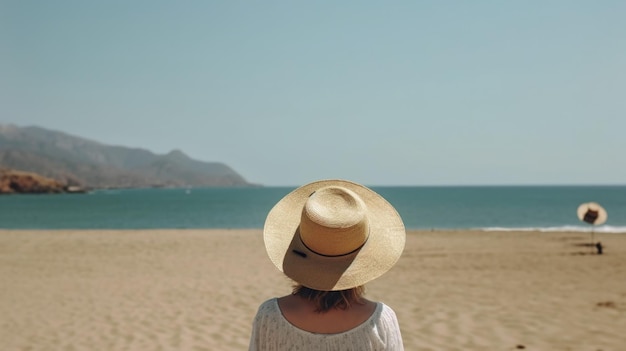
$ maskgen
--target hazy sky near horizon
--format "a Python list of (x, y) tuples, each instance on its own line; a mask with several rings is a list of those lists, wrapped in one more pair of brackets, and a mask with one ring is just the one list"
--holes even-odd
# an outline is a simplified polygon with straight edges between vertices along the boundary
[(298, 185), (318, 179), (343, 178), (371, 185), (591, 184), (626, 184), (626, 1), (313, 1), (305, 2), (283, 1), (0, 1), (0, 124), (36, 125), (111, 144), (144, 148), (160, 154), (178, 148), (197, 160), (226, 162), (249, 181), (266, 185)]

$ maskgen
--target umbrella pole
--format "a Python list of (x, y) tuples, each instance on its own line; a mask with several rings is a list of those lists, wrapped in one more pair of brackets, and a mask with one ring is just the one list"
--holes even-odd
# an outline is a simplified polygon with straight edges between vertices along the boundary
[(591, 230), (591, 251), (593, 252), (595, 244), (594, 243), (595, 241), (594, 228), (592, 225)]

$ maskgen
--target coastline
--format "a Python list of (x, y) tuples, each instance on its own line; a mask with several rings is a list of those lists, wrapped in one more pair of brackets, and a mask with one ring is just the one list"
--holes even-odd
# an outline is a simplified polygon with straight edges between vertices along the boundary
[[(159, 229), (155, 230), (0, 230), (0, 274), (4, 281), (0, 294), (0, 319), (5, 327), (0, 330), (0, 338), (8, 349), (71, 349), (75, 350), (114, 349), (134, 350), (155, 349), (241, 350), (247, 348), (251, 322), (259, 304), (272, 296), (288, 294), (291, 284), (271, 263), (265, 254), (261, 229)], [(402, 329), (405, 349), (444, 350), (510, 350), (522, 347), (533, 350), (618, 350), (626, 341), (622, 328), (626, 322), (626, 235), (596, 232), (593, 237), (605, 246), (604, 255), (596, 255), (588, 232), (570, 232), (437, 230), (408, 230), (406, 249), (395, 267), (385, 275), (367, 285), (367, 297), (385, 302), (395, 310)]]

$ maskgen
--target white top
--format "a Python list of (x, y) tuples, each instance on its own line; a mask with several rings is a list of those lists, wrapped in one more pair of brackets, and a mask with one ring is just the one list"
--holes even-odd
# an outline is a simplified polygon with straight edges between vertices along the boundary
[(249, 351), (286, 351), (290, 350), (309, 351), (369, 351), (404, 350), (400, 329), (395, 312), (385, 304), (378, 302), (374, 313), (363, 323), (350, 330), (334, 334), (322, 334), (309, 332), (295, 326), (285, 319), (279, 307), (277, 298), (273, 298), (262, 303), (254, 319)]

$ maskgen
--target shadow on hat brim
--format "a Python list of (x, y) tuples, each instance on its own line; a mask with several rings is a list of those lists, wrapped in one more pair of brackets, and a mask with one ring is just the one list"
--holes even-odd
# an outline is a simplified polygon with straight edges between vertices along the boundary
[(338, 290), (344, 290), (340, 288), (345, 285), (352, 285), (355, 279), (349, 275), (349, 268), (353, 263), (361, 248), (351, 253), (344, 255), (332, 257), (319, 255), (308, 248), (301, 240), (299, 230), (297, 230), (292, 239), (283, 259), (283, 271), (288, 277), (301, 284), (310, 288), (323, 291)]

